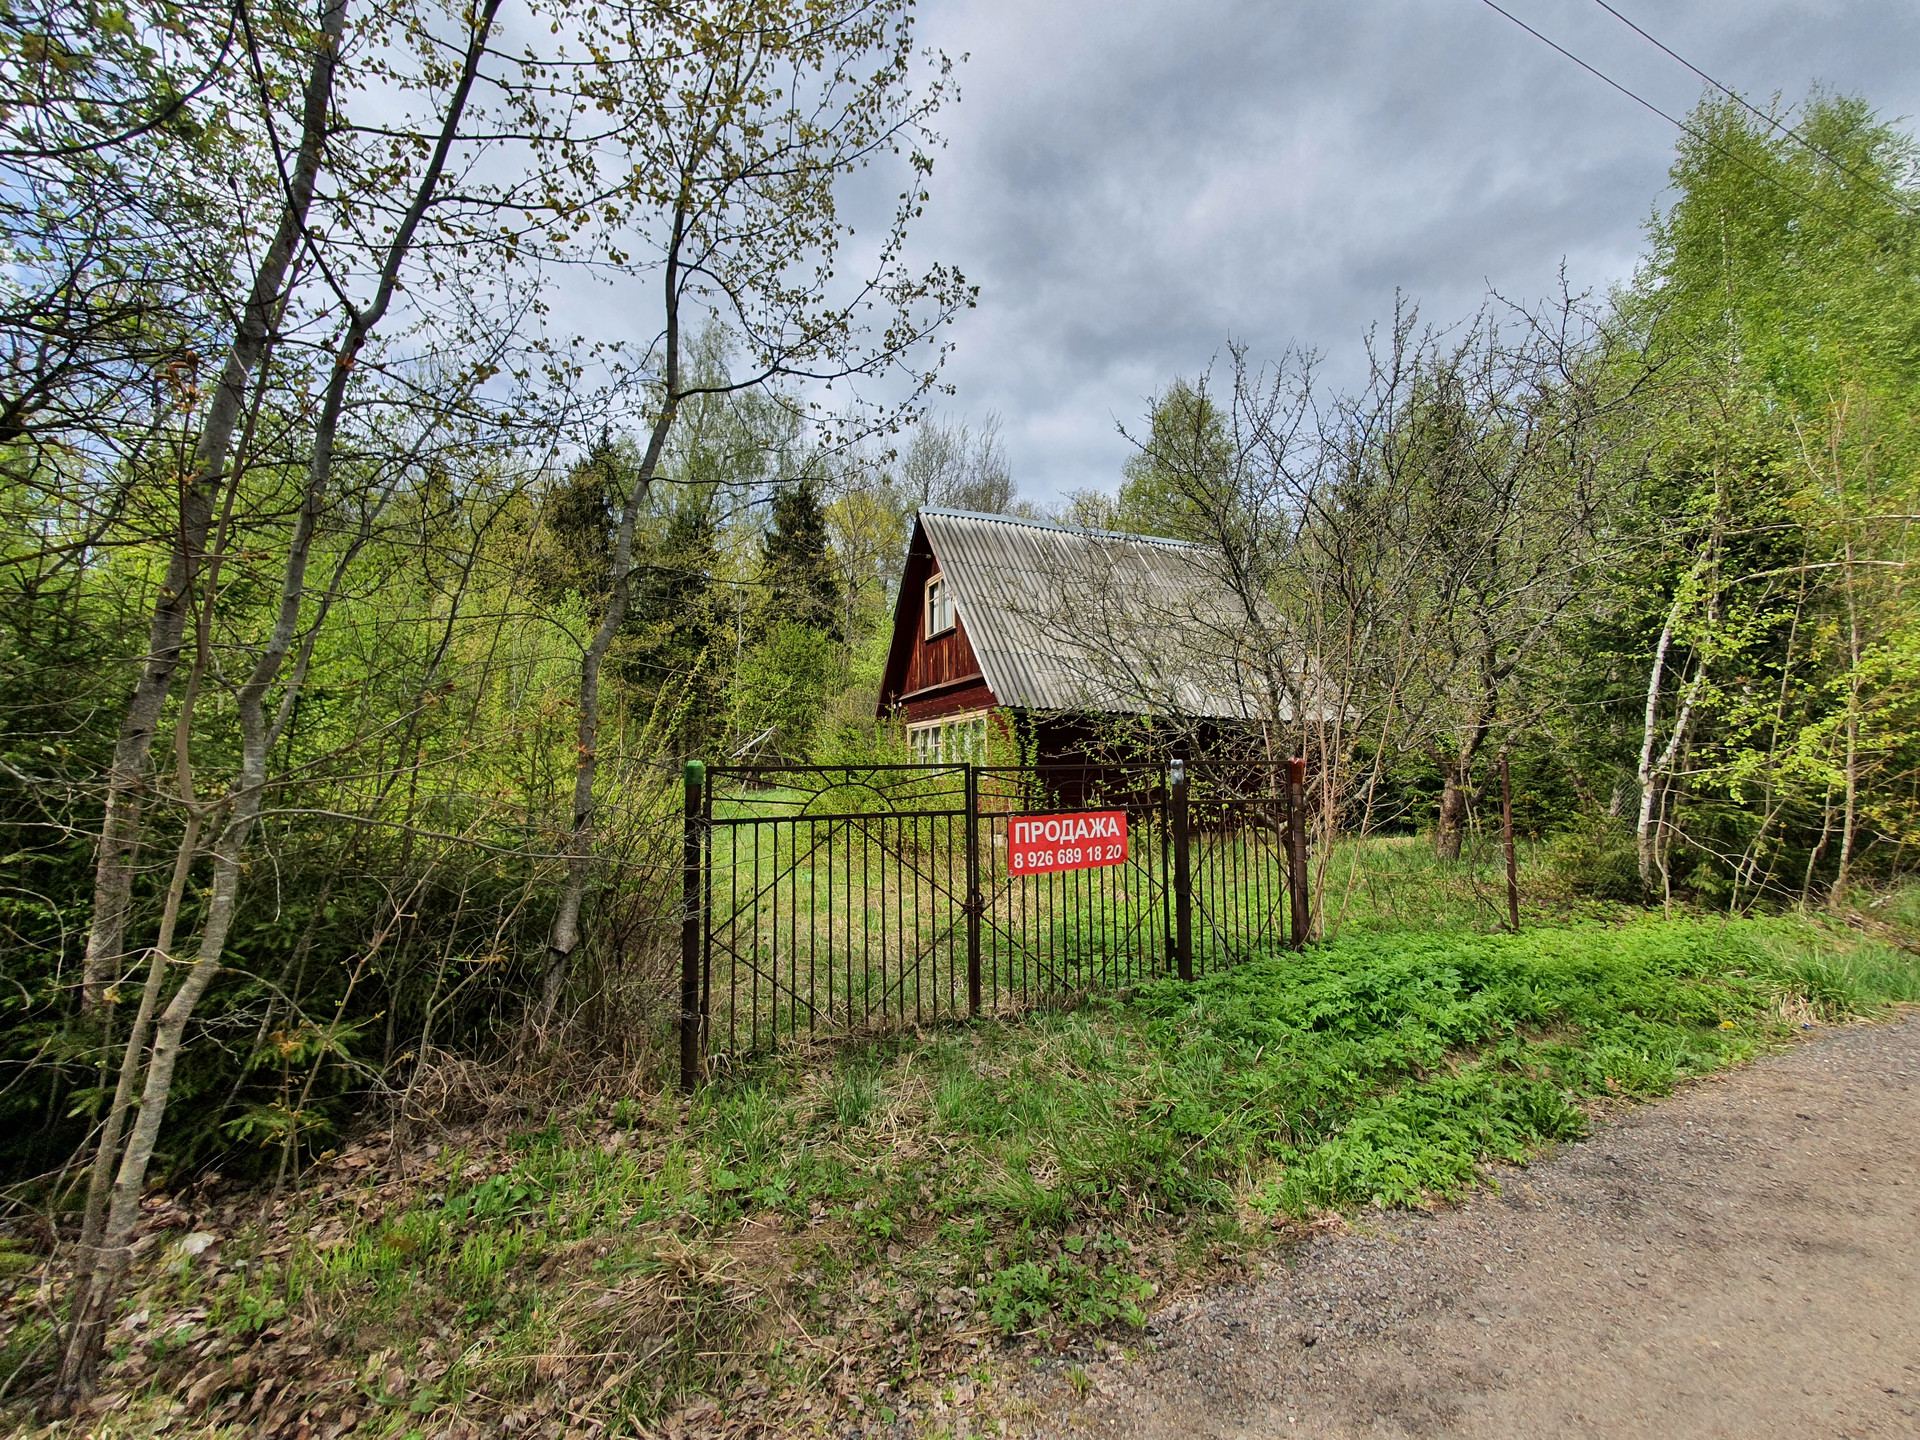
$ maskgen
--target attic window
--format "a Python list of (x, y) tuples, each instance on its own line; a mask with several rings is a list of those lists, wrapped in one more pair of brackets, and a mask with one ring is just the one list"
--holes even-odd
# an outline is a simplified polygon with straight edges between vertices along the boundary
[(943, 577), (936, 576), (927, 582), (925, 600), (926, 624), (926, 637), (930, 639), (953, 629), (955, 624), (955, 609), (951, 591)]

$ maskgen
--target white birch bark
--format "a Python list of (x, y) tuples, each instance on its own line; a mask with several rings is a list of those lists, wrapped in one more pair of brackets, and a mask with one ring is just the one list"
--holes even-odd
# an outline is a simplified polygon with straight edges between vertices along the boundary
[(1830, 895), (1830, 906), (1838, 911), (1845, 903), (1856, 823), (1858, 795), (1858, 766), (1861, 665), (1860, 627), (1857, 600), (1852, 584), (1852, 549), (1850, 541), (1846, 547), (1849, 632), (1849, 683), (1845, 737), (1844, 792), (1840, 847), (1836, 875)]
[(177, 668), (199, 568), (249, 385), (271, 342), (273, 321), (282, 304), (296, 248), (306, 228), (328, 126), (339, 47), (345, 26), (346, 0), (328, 0), (303, 101), (301, 140), (295, 155), (280, 223), (257, 271), (195, 448), (193, 468), (182, 484), (179, 525), (165, 579), (155, 605), (145, 659), (120, 730), (109, 772), (82, 983), (84, 1009), (97, 1014), (124, 957), (143, 791), (152, 742)]
[[(107, 1217), (87, 1275), (76, 1278), (76, 1299), (58, 1384), (56, 1406), (66, 1410), (88, 1393), (130, 1254), (146, 1176), (169, 1102), (172, 1078), (194, 1009), (222, 968), (225, 944), (234, 919), (247, 850), (264, 795), (269, 750), (294, 697), (283, 693), (275, 723), (268, 722), (267, 701), (296, 638), (313, 542), (331, 485), (336, 442), (350, 375), (359, 354), (390, 307), (403, 263), (444, 169), (501, 0), (490, 0), (476, 15), (463, 70), (447, 104), (441, 134), (409, 208), (388, 247), (373, 301), (352, 314), (333, 366), (314, 437), (301, 504), (289, 541), (277, 611), (269, 637), (235, 700), (241, 735), (241, 767), (227, 796), (228, 817), (214, 848), (214, 872), (194, 962), (161, 1016), (146, 1065), (139, 1113), (117, 1170)], [(304, 675), (304, 664), (285, 688), (291, 693)], [(343, 16), (343, 0), (336, 0), (334, 12)]]

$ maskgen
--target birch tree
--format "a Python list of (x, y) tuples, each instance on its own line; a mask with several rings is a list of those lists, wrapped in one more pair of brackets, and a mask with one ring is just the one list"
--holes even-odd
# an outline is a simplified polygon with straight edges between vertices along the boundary
[[(172, 801), (187, 816), (175, 891), (199, 862), (198, 834), (208, 834), (211, 871), (188, 961), (173, 930), (180, 907), (167, 904), (101, 1142), (59, 1392), (69, 1404), (86, 1393), (125, 1268), (139, 1201), (197, 1006), (222, 970), (276, 742), (297, 706), (309, 659), (354, 544), (318, 594), (307, 573), (317, 536), (356, 518), (339, 510), (341, 457), (352, 455), (363, 535), (410, 465), (394, 441), (496, 428), (535, 437), (593, 402), (588, 362), (608, 356), (600, 395), (615, 398), (625, 383), (618, 343), (551, 335), (538, 305), (539, 265), (559, 261), (622, 272), (661, 204), (669, 323), (655, 387), (662, 402), (645, 463), (647, 484), (685, 387), (679, 368), (681, 304), (703, 284), (761, 302), (739, 307), (767, 374), (826, 363), (858, 328), (858, 306), (894, 298), (896, 241), (875, 281), (839, 311), (822, 314), (789, 272), (797, 251), (762, 242), (823, 203), (801, 160), (823, 112), (858, 141), (836, 151), (836, 174), (905, 133), (889, 108), (896, 71), (859, 83), (829, 65), (812, 114), (783, 109), (784, 130), (764, 112), (782, 69), (825, 42), (814, 28), (782, 41), (741, 11), (730, 28), (672, 9), (555, 11), (551, 47), (496, 45), (499, 4), (369, 11), (356, 29), (345, 0), (328, 0), (316, 23), (293, 34), (310, 59), (288, 135), (262, 37), (249, 28), (237, 48), (256, 91), (253, 127), (279, 195), (279, 220), (249, 279), (181, 492), (173, 558), (154, 605), (149, 651), (129, 704), (107, 790), (87, 975), (89, 991), (105, 1001), (124, 953), (149, 754), (172, 691), (190, 616), (202, 612), (235, 637), (251, 661), (229, 696), (239, 728), (238, 766), (218, 791), (202, 797), (181, 767)], [(247, 563), (257, 570), (264, 542), (279, 571), (268, 612), (246, 619), (243, 596), (208, 565), (248, 519), (231, 456), (242, 420), (273, 425), (284, 452), (274, 471), (295, 478), (291, 511), (263, 514)], [(866, 368), (899, 362), (919, 336), (889, 331)], [(616, 594), (624, 599), (633, 504), (615, 550)], [(341, 99), (372, 87), (378, 114), (357, 124)], [(870, 40), (890, 34), (882, 18), (855, 14), (851, 24)], [(176, 749), (187, 749), (195, 711), (175, 711)], [(584, 38), (596, 59), (582, 66), (570, 50)], [(594, 643), (590, 702), (606, 641)]]
[[(659, 328), (645, 362), (651, 416), (616, 519), (605, 602), (580, 660), (577, 760), (566, 879), (552, 931), (540, 1019), (553, 1017), (582, 937), (582, 911), (595, 870), (595, 812), (602, 716), (602, 669), (631, 601), (635, 531), (682, 407), (695, 397), (775, 387), (892, 380), (909, 403), (932, 385), (943, 353), (933, 338), (973, 294), (959, 273), (941, 265), (913, 274), (902, 259), (908, 226), (920, 211), (937, 138), (929, 127), (950, 85), (943, 63), (921, 90), (913, 87), (916, 60), (906, 0), (809, 4), (794, 0), (723, 0), (686, 13), (623, 10), (619, 24), (683, 26), (689, 39), (658, 72), (624, 71), (615, 107), (634, 119), (618, 138), (639, 160), (633, 266), (654, 285)], [(853, 227), (839, 210), (839, 187), (877, 160), (903, 157), (909, 183), (864, 267), (845, 284), (835, 274)], [(687, 336), (715, 315), (739, 337), (743, 353), (737, 377), (719, 380), (686, 367)]]

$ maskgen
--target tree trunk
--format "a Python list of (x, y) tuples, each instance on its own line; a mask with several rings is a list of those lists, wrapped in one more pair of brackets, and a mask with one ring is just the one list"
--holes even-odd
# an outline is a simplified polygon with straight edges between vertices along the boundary
[(1850, 541), (1846, 547), (1849, 625), (1849, 655), (1850, 663), (1846, 726), (1843, 813), (1837, 871), (1830, 895), (1830, 906), (1837, 911), (1845, 905), (1857, 814), (1860, 687), (1861, 677), (1860, 630), (1857, 602), (1852, 586), (1851, 565), (1851, 545)]
[[(186, 1028), (201, 997), (221, 969), (253, 826), (264, 799), (268, 758), (275, 737), (290, 715), (312, 640), (285, 688), (276, 722), (269, 725), (265, 704), (292, 648), (298, 628), (312, 546), (327, 495), (349, 378), (357, 357), (391, 304), (401, 267), (444, 168), (501, 0), (489, 0), (476, 16), (462, 73), (449, 100), (442, 130), (411, 204), (386, 251), (375, 296), (365, 311), (353, 313), (335, 359), (315, 433), (302, 499), (289, 542), (277, 612), (270, 636), (234, 701), (241, 734), (242, 766), (229, 793), (233, 810), (216, 847), (213, 883), (194, 965), (167, 1007), (155, 1035), (138, 1117), (116, 1175), (111, 1206), (91, 1272), (76, 1284), (77, 1301), (59, 1378), (56, 1404), (67, 1410), (89, 1390), (127, 1264), (146, 1174), (169, 1101), (172, 1076)], [(344, 13), (344, 0), (335, 0), (330, 16)], [(313, 621), (316, 630), (325, 618), (325, 606)]]
[(192, 811), (179, 847), (159, 934), (149, 959), (149, 969), (137, 1014), (127, 1036), (117, 1083), (97, 1144), (91, 1172), (81, 1237), (74, 1264), (75, 1284), (71, 1310), (75, 1317), (85, 1311), (104, 1235), (116, 1161), (119, 1157), (125, 1122), (139, 1078), (152, 1019), (164, 986), (180, 906), (199, 840), (200, 814)]
[(1654, 750), (1656, 743), (1656, 729), (1667, 655), (1681, 606), (1681, 598), (1677, 595), (1656, 644), (1645, 700), (1642, 743), (1637, 768), (1639, 802), (1636, 835), (1639, 875), (1643, 889), (1650, 890), (1653, 882), (1654, 864), (1651, 833), (1654, 798)]
[(1453, 753), (1444, 757), (1434, 750), (1428, 752), (1441, 768), (1443, 784), (1434, 840), (1436, 856), (1447, 860), (1458, 860), (1462, 852), (1465, 831), (1469, 822), (1471, 774), (1478, 752), (1490, 732), (1495, 712), (1496, 697), (1490, 694), (1483, 697), (1483, 704)]
[[(633, 538), (639, 510), (646, 498), (677, 409), (670, 381), (668, 397), (656, 419), (641, 467), (625, 499), (612, 562), (610, 596), (583, 658), (578, 702), (577, 759), (566, 877), (549, 944), (549, 958), (542, 989), (540, 1023), (543, 1029), (556, 1013), (571, 967), (571, 958), (580, 938), (579, 923), (595, 859), (593, 792), (597, 777), (597, 748), (600, 726), (600, 683), (604, 660), (629, 607)], [(677, 348), (677, 334), (669, 331), (670, 354)], [(669, 361), (670, 372), (677, 370), (677, 363)]]
[(145, 661), (122, 723), (109, 771), (82, 983), (83, 1009), (97, 1014), (124, 957), (143, 789), (152, 741), (172, 683), (193, 601), (196, 578), (250, 379), (267, 350), (298, 242), (305, 230), (329, 121), (339, 42), (344, 32), (346, 0), (328, 0), (304, 97), (301, 134), (279, 227), (259, 266), (197, 443), (192, 468), (182, 485), (178, 525), (164, 583), (155, 604)]
[(218, 846), (212, 890), (196, 961), (164, 1012), (156, 1030), (139, 1111), (113, 1184), (111, 1204), (89, 1276), (76, 1285), (75, 1305), (58, 1383), (57, 1405), (66, 1410), (89, 1393), (122, 1279), (128, 1266), (146, 1175), (165, 1113), (184, 1032), (198, 1002), (219, 971), (224, 944), (232, 922), (246, 841), (261, 802), (262, 788), (258, 783), (244, 789)]
[(1696, 695), (1707, 671), (1704, 655), (1696, 664), (1694, 675), (1687, 684), (1671, 736), (1659, 756), (1655, 757), (1658, 717), (1667, 657), (1686, 596), (1686, 586), (1681, 586), (1657, 642), (1644, 711), (1642, 743), (1637, 772), (1640, 794), (1636, 831), (1638, 870), (1643, 887), (1651, 892), (1661, 867), (1658, 849), (1658, 829), (1653, 818), (1661, 779), (1670, 767), (1684, 741)]
[(595, 859), (593, 792), (597, 777), (597, 748), (600, 724), (600, 679), (605, 657), (623, 622), (629, 603), (633, 542), (639, 511), (648, 494), (680, 404), (680, 249), (685, 237), (685, 209), (677, 209), (665, 270), (664, 380), (660, 408), (650, 432), (647, 450), (625, 498), (611, 561), (609, 599), (583, 658), (579, 691), (576, 771), (566, 876), (550, 939), (539, 1013), (539, 1029), (549, 1025), (560, 1003), (580, 936), (580, 918)]
[(1450, 766), (1444, 776), (1435, 841), (1435, 854), (1441, 858), (1449, 860), (1459, 860), (1468, 814), (1468, 799), (1466, 785)]

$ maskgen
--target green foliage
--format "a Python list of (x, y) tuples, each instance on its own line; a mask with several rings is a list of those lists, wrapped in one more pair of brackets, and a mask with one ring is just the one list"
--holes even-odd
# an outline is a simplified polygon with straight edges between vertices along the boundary
[[(1913, 510), (1920, 440), (1920, 227), (1914, 223), (1916, 146), (1857, 99), (1814, 91), (1794, 119), (1807, 144), (1780, 133), (1729, 100), (1709, 99), (1695, 111), (1672, 170), (1676, 201), (1649, 226), (1650, 250), (1633, 285), (1616, 297), (1628, 369), (1658, 376), (1645, 392), (1655, 432), (1645, 472), (1616, 509), (1623, 559), (1571, 645), (1570, 708), (1555, 726), (1588, 784), (1639, 800), (1641, 752), (1660, 756), (1686, 717), (1672, 760), (1656, 773), (1658, 887), (1732, 905), (1814, 899), (1867, 874), (1889, 879), (1920, 823), (1909, 782), (1920, 769), (1920, 671), (1907, 664), (1916, 628), (1907, 525), (1877, 521)], [(1648, 684), (1660, 634), (1667, 633), (1666, 672), (1647, 725)]]
[(1636, 904), (1647, 898), (1638, 868), (1638, 853), (1632, 828), (1616, 818), (1602, 816), (1588, 820), (1556, 837), (1548, 863), (1560, 879), (1579, 893), (1603, 899)]
[(1680, 362), (1711, 384), (1748, 381), (1808, 413), (1821, 409), (1835, 386), (1862, 372), (1903, 384), (1920, 378), (1920, 267), (1914, 263), (1920, 234), (1908, 209), (1917, 156), (1913, 140), (1879, 121), (1864, 100), (1814, 91), (1802, 106), (1796, 127), (1811, 145), (1783, 136), (1730, 99), (1708, 98), (1694, 111), (1671, 173), (1677, 201), (1650, 226), (1651, 253), (1627, 312), (1646, 321)]
[(773, 1194), (780, 1208), (858, 1201), (864, 1226), (898, 1232), (895, 1195), (923, 1204), (917, 1166), (889, 1157), (889, 1137), (916, 1114), (949, 1155), (933, 1209), (953, 1220), (1050, 1231), (1079, 1216), (1226, 1206), (1247, 1186), (1287, 1209), (1456, 1194), (1487, 1160), (1518, 1160), (1539, 1144), (1581, 1133), (1578, 1097), (1597, 1094), (1651, 1095), (1749, 1055), (1783, 1030), (1783, 1007), (1796, 1002), (1832, 1017), (1873, 1007), (1894, 982), (1828, 959), (1833, 944), (1800, 923), (1653, 921), (1612, 929), (1595, 926), (1504, 935), (1378, 933), (1249, 962), (1196, 983), (1156, 982), (1125, 1002), (1090, 1003), (1079, 1010), (850, 1052), (804, 1085), (785, 1067), (703, 1093), (699, 1145), (725, 1181), (699, 1203), (715, 1224)]
[(1545, 1141), (1576, 1138), (1585, 1132), (1584, 1117), (1552, 1083), (1520, 1077), (1501, 1077), (1476, 1069), (1364, 1104), (1335, 1137), (1311, 1150), (1287, 1175), (1274, 1198), (1279, 1206), (1295, 1213), (1342, 1206), (1368, 1199), (1377, 1206), (1420, 1205), (1430, 1196), (1455, 1196), (1477, 1179), (1480, 1164), (1487, 1160), (1520, 1162)]
[[(1518, 936), (1372, 934), (1253, 961), (1193, 985), (1161, 981), (1132, 997), (777, 1058), (704, 1086), (684, 1114), (672, 1093), (628, 1095), (589, 1109), (584, 1130), (551, 1125), (490, 1156), (445, 1154), (402, 1202), (376, 1182), (338, 1197), (342, 1215), (370, 1214), (330, 1249), (305, 1244), (222, 1282), (207, 1302), (215, 1326), (248, 1335), (301, 1308), (374, 1332), (457, 1315), (465, 1355), (441, 1386), (534, 1384), (533, 1364), (564, 1336), (594, 1352), (643, 1343), (659, 1358), (660, 1386), (630, 1396), (638, 1414), (714, 1370), (701, 1354), (731, 1354), (764, 1305), (795, 1315), (804, 1327), (898, 1330), (903, 1368), (924, 1331), (950, 1338), (954, 1326), (1046, 1335), (1079, 1326), (1143, 1325), (1168, 1248), (1140, 1243), (1176, 1232), (1190, 1261), (1256, 1241), (1266, 1217), (1364, 1205), (1429, 1205), (1584, 1129), (1583, 1097), (1650, 1096), (1753, 1054), (1800, 1024), (1869, 1012), (1887, 995), (1920, 985), (1920, 961), (1803, 922), (1685, 921), (1543, 929)], [(785, 1233), (792, 1272), (744, 1269), (735, 1241), (749, 1218), (760, 1234)]]
[(784, 623), (815, 630), (837, 642), (842, 640), (841, 587), (832, 559), (826, 519), (812, 479), (776, 486), (771, 503), (771, 526), (763, 540), (759, 580), (763, 593), (754, 613), (753, 628), (763, 631)]
[[(920, 137), (950, 89), (914, 44), (908, 4), (658, 12), (609, 30), (591, 7), (572, 17), (606, 41), (594, 101), (627, 128), (618, 157), (574, 132), (583, 92), (539, 87), (498, 111), (495, 80), (537, 57), (488, 50), (450, 162), (458, 174), (502, 121), (524, 144), (476, 190), (426, 179), (452, 85), (425, 11), (329, 11), (347, 39), (328, 43), (314, 13), (263, 12), (233, 66), (231, 14), (170, 0), (0, 21), (0, 103), (13, 205), (1, 219), (7, 343), (37, 357), (0, 409), (0, 963), (10, 983), (0, 1005), (0, 1169), (8, 1178), (84, 1176), (88, 1127), (111, 1083), (192, 800), (216, 806), (188, 873), (174, 949), (219, 958), (174, 1077), (156, 1163), (178, 1174), (221, 1152), (228, 1175), (309, 1159), (315, 1137), (357, 1113), (371, 1089), (399, 1095), (440, 1063), (499, 1051), (540, 995), (568, 839), (592, 816), (591, 888), (569, 974), (569, 1042), (648, 1055), (661, 1014), (650, 989), (662, 933), (667, 755), (722, 750), (756, 582), (789, 620), (840, 643), (869, 636), (842, 612), (818, 497), (769, 490), (790, 475), (835, 470), (782, 376), (865, 372), (879, 352), (911, 369), (904, 405), (939, 371), (910, 357), (973, 292), (946, 266), (867, 288), (829, 260), (848, 234), (835, 192), (864, 160), (889, 149), (917, 176)], [(134, 678), (145, 664), (160, 711), (127, 729), (138, 873), (102, 1016), (77, 1016), (102, 798)], [(678, 275), (667, 333), (630, 356), (610, 333), (564, 334), (546, 326), (532, 263)], [(304, 252), (283, 280), (258, 269), (284, 214), (303, 101), (327, 82), (329, 124)], [(797, 694), (781, 693), (782, 637), (744, 688), (801, 747), (845, 657), (806, 655)], [(581, 734), (580, 664), (612, 595), (611, 567), (623, 529), (633, 541), (632, 599), (603, 669), (597, 733)], [(231, 936), (207, 924), (209, 854), (238, 796), (266, 797), (245, 848)], [(420, 245), (343, 220), (369, 195), (405, 200), (423, 183)], [(273, 1039), (308, 1017), (366, 1026), (364, 1044), (283, 1054)], [(540, 234), (472, 223), (490, 200), (524, 191), (562, 220)], [(458, 294), (373, 334), (386, 302), (345, 315), (340, 286), (385, 295)], [(270, 730), (262, 778), (242, 779), (237, 690)], [(377, 144), (351, 115), (371, 76), (404, 101)], [(645, 447), (612, 430), (574, 451), (579, 426), (613, 412), (663, 424)], [(275, 297), (265, 353), (235, 334), (256, 278)], [(788, 125), (794, 91), (820, 81), (838, 97), (822, 124)], [(719, 299), (732, 320), (683, 334), (677, 317), (709, 313)], [(270, 646), (286, 578), (292, 643)], [(902, 210), (878, 253), (896, 253), (912, 218)], [(586, 756), (599, 769), (591, 796), (573, 794)], [(763, 557), (759, 506), (772, 497), (775, 527)], [(727, 370), (750, 332), (750, 374)]]
[(805, 760), (822, 708), (840, 667), (841, 653), (829, 631), (787, 619), (770, 621), (758, 641), (743, 654), (733, 681), (733, 729), (751, 756), (764, 762)]
[(1118, 499), (1110, 515), (1099, 516), (1103, 528), (1203, 542), (1219, 540), (1209, 516), (1213, 510), (1198, 498), (1225, 494), (1232, 459), (1224, 414), (1205, 386), (1177, 378), (1153, 403), (1147, 434), (1125, 464)]
[[(995, 1271), (981, 1288), (980, 1297), (989, 1320), (1009, 1334), (1044, 1331), (1053, 1326), (1099, 1326), (1119, 1321), (1138, 1329), (1147, 1323), (1143, 1305), (1153, 1294), (1151, 1283), (1124, 1266), (1129, 1253), (1125, 1242), (1110, 1241), (1103, 1235), (1088, 1245), (1082, 1236), (1068, 1236), (1058, 1257), (1048, 1261), (1024, 1260)], [(1117, 1254), (1120, 1263), (1101, 1263), (1101, 1254)]]
[(726, 614), (716, 585), (721, 571), (719, 519), (709, 499), (696, 495), (685, 496), (647, 547), (635, 582), (622, 638), (609, 658), (634, 708), (650, 712), (653, 732), (670, 754), (700, 754), (721, 731), (725, 720), (725, 690), (731, 647)]
[[(1423, 1193), (1456, 1194), (1486, 1159), (1518, 1160), (1534, 1145), (1580, 1132), (1580, 1120), (1566, 1096), (1597, 1093), (1661, 1094), (1681, 1079), (1746, 1056), (1769, 1030), (1771, 1008), (1782, 993), (1804, 994), (1810, 977), (1773, 959), (1761, 943), (1766, 927), (1660, 922), (1612, 930), (1578, 929), (1509, 936), (1361, 936), (1308, 953), (1253, 962), (1190, 987), (1153, 986), (1136, 1001), (1159, 1045), (1180, 1048), (1172, 1077), (1199, 1090), (1167, 1095), (1167, 1117), (1177, 1131), (1183, 1114), (1208, 1116), (1202, 1155), (1249, 1171), (1270, 1157), (1287, 1167), (1278, 1202), (1291, 1209), (1366, 1202), (1411, 1203)], [(1845, 1004), (1868, 1003), (1865, 994), (1850, 992)]]
[(597, 623), (611, 574), (615, 520), (633, 483), (638, 460), (632, 440), (604, 437), (543, 495), (539, 517), (541, 534), (529, 568), (531, 585), (552, 605), (574, 601)]

